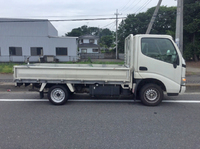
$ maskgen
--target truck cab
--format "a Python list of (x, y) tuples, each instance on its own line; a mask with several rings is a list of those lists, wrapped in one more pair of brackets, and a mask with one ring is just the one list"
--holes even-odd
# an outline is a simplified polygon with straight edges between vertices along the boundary
[(178, 48), (174, 42), (171, 36), (167, 35), (150, 35), (144, 34), (146, 35), (130, 35), (126, 38), (125, 43), (125, 49), (126, 53), (130, 53), (131, 49), (133, 49), (132, 55), (125, 59), (125, 63), (133, 66), (134, 76), (133, 85), (135, 88), (133, 89), (136, 94), (139, 94), (139, 98), (147, 105), (158, 105), (156, 98), (157, 97), (163, 98), (163, 91), (167, 93), (167, 95), (172, 96), (177, 95), (180, 93), (184, 93), (186, 89), (185, 84), (185, 75), (186, 67), (185, 62)]

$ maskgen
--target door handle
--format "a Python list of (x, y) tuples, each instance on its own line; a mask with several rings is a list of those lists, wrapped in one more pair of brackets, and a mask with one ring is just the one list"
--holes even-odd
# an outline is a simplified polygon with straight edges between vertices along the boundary
[(148, 70), (147, 67), (141, 66), (140, 65), (139, 70), (143, 71), (147, 71)]

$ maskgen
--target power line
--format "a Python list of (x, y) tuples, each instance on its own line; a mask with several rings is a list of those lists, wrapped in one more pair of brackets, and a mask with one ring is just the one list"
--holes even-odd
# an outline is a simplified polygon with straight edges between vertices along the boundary
[(142, 5), (144, 6), (142, 6), (136, 11), (135, 12), (135, 13), (139, 12), (145, 8), (152, 0), (148, 0)]
[(31, 18), (60, 18), (73, 17), (99, 17), (112, 16), (112, 14), (97, 15), (91, 15), (84, 14), (80, 15), (76, 15), (64, 16), (22, 16), (20, 17), (25, 17), (28, 18), (26, 17)]
[(116, 21), (114, 21), (113, 25), (110, 27), (109, 28), (110, 30), (114, 30), (116, 25)]
[[(45, 21), (57, 22), (72, 21), (88, 21), (103, 20), (113, 20), (117, 18), (92, 18), (90, 19), (70, 19), (56, 20), (12, 20), (4, 21), (0, 21), (0, 23), (5, 23), (20, 22), (47, 22)], [(122, 19), (127, 17), (120, 17), (117, 19)]]
[[(91, 20), (89, 21), (98, 20), (112, 20), (117, 18), (95, 18), (93, 19), (76, 19), (62, 20), (48, 20), (51, 21), (86, 21)], [(120, 19), (127, 18), (125, 17), (120, 17)]]
[(115, 21), (112, 22), (102, 27), (103, 28), (104, 28), (113, 24), (115, 24)]
[(128, 10), (132, 9), (140, 3), (142, 1), (139, 0), (137, 4), (132, 7), (132, 6), (135, 2), (134, 0), (125, 10), (124, 9), (122, 13), (127, 11)]
[(121, 8), (120, 9), (122, 12), (124, 8), (125, 9), (127, 5), (128, 5), (131, 0), (129, 0), (128, 3), (127, 3)]

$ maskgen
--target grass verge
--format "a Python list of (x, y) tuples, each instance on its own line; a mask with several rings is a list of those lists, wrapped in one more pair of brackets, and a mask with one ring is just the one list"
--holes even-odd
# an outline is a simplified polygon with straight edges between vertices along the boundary
[[(13, 67), (14, 65), (17, 65), (16, 63), (0, 63), (0, 73), (7, 74), (7, 73), (13, 73)], [(19, 65), (19, 64), (18, 65)]]

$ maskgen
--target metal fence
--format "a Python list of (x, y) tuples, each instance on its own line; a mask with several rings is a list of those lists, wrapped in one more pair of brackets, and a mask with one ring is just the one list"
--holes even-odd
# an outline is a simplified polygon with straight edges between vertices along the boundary
[[(66, 62), (70, 61), (75, 62), (79, 60), (80, 59), (90, 59), (88, 58), (93, 59), (115, 59), (116, 57), (115, 53), (94, 53), (96, 54), (92, 53), (80, 53), (80, 55), (78, 56), (55, 56), (53, 57), (57, 60), (53, 62)], [(42, 58), (46, 56), (43, 56), (14, 56), (0, 56), (0, 62), (23, 62), (21, 63), (25, 62), (26, 63), (28, 58), (29, 62), (49, 62), (47, 61), (41, 61)], [(124, 54), (119, 54), (119, 59), (124, 59)]]
[[(23, 62), (21, 63), (25, 62), (26, 63), (27, 61), (32, 62), (41, 62), (41, 58), (45, 56), (40, 57), (42, 56), (0, 56), (0, 62)], [(71, 61), (75, 62), (79, 60), (79, 57), (77, 56), (55, 56), (55, 60), (56, 59), (58, 60), (54, 62), (66, 62)]]
[(124, 53), (119, 53), (119, 59), (124, 60)]
[[(80, 53), (80, 58), (83, 59), (89, 59), (87, 58), (94, 59), (115, 59), (116, 58), (116, 54), (114, 53)], [(118, 58), (123, 60), (124, 58), (124, 54), (123, 53), (119, 53)]]
[(80, 53), (80, 58), (83, 59), (89, 59), (87, 58), (94, 59), (104, 59), (104, 54), (98, 53)]
[(29, 56), (0, 56), (0, 62), (26, 62), (26, 61), (28, 57)]
[(80, 53), (80, 58), (83, 59), (89, 59), (87, 58), (94, 59), (115, 59), (116, 57), (115, 58), (115, 53)]

